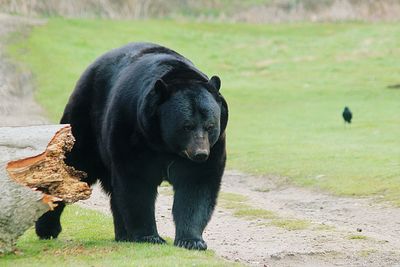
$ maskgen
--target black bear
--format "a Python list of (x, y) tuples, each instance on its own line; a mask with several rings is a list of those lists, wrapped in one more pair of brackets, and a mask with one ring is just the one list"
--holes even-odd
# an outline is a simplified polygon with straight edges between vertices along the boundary
[[(116, 241), (125, 241), (165, 243), (158, 233), (155, 220), (155, 201), (157, 194), (157, 188), (164, 179), (173, 185), (174, 193), (174, 202), (172, 211), (176, 228), (175, 245), (189, 249), (205, 250), (207, 246), (202, 237), (202, 233), (210, 219), (215, 206), (226, 161), (225, 134), (228, 118), (228, 105), (219, 91), (221, 83), (218, 77), (214, 76), (210, 79), (196, 68), (191, 61), (174, 51), (159, 45), (148, 43), (132, 43), (104, 54), (88, 67), (79, 80), (66, 106), (61, 123), (71, 125), (76, 141), (72, 151), (67, 155), (66, 163), (88, 173), (87, 183), (92, 184), (99, 179), (104, 190), (109, 194), (114, 223), (115, 237)], [(36, 232), (41, 239), (56, 238), (61, 231), (60, 217), (65, 205), (61, 203), (56, 209), (43, 215), (36, 223)]]

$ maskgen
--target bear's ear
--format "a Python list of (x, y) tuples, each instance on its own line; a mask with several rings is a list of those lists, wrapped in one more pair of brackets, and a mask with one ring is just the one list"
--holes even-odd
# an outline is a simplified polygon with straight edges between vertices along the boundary
[(219, 77), (217, 76), (212, 76), (210, 80), (209, 79), (209, 84), (213, 86), (213, 87), (219, 91), (219, 90), (221, 86), (221, 81)]
[(163, 101), (168, 98), (170, 94), (168, 86), (162, 79), (158, 79), (160, 80), (157, 80), (154, 86), (154, 90), (157, 95), (159, 95), (161, 100)]

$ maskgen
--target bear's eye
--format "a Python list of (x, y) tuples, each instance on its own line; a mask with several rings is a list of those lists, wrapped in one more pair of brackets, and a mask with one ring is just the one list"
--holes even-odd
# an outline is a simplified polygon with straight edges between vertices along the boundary
[(195, 127), (192, 125), (186, 125), (182, 128), (186, 131), (190, 131), (194, 130)]
[(206, 132), (207, 131), (209, 131), (212, 130), (214, 128), (214, 124), (211, 124), (205, 127)]

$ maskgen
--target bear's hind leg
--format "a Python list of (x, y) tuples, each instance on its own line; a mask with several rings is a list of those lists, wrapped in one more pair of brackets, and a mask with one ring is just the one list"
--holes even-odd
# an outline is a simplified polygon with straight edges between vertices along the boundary
[[(39, 218), (35, 225), (36, 233), (40, 239), (46, 239), (57, 238), (62, 230), (60, 219), (61, 216), (66, 204), (63, 202), (57, 202), (58, 206), (52, 211), (48, 211)], [(83, 157), (88, 154), (83, 154), (78, 157), (80, 150), (73, 150), (72, 152), (66, 155), (67, 157), (66, 161), (67, 165), (73, 166), (78, 169), (87, 172), (88, 176), (82, 181), (86, 182), (90, 187), (94, 182), (98, 179), (94, 176), (93, 176), (91, 171), (89, 171), (85, 168), (81, 167), (79, 164), (83, 161)], [(102, 167), (98, 167), (99, 170)]]
[(41, 216), (35, 224), (35, 227), (36, 233), (40, 239), (46, 239), (57, 238), (62, 229), (60, 221), (60, 217), (65, 207), (65, 203), (63, 202), (57, 202), (58, 206), (52, 211), (47, 212)]

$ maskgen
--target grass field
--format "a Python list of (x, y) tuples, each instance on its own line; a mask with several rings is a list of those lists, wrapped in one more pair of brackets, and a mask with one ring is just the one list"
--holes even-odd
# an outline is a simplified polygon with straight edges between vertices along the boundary
[[(372, 24), (354, 23), (265, 25), (215, 24), (163, 21), (138, 21), (76, 20), (50, 19), (47, 25), (35, 28), (27, 39), (14, 38), (16, 43), (10, 47), (11, 53), (33, 70), (39, 90), (36, 95), (37, 99), (45, 108), (53, 121), (57, 122), (76, 81), (84, 69), (98, 56), (108, 50), (133, 41), (151, 41), (171, 47), (189, 58), (208, 75), (218, 74), (222, 80), (222, 92), (230, 104), (230, 118), (228, 133), (229, 167), (257, 174), (276, 174), (290, 177), (294, 183), (322, 188), (338, 194), (359, 195), (381, 194), (400, 205), (400, 107), (400, 89), (387, 89), (387, 85), (400, 84), (400, 24)], [(354, 112), (354, 120), (351, 126), (344, 126), (340, 113), (346, 104)]]
[(67, 208), (63, 215), (63, 231), (58, 239), (54, 240), (44, 241), (38, 240), (33, 229), (29, 230), (18, 242), (18, 249), (20, 253), (1, 257), (0, 261), (0, 265), (4, 267), (9, 266), (125, 266), (241, 266), (230, 262), (224, 261), (215, 257), (213, 251), (189, 251), (185, 249), (177, 248), (171, 245), (172, 241), (168, 240), (169, 245), (160, 245), (129, 243), (118, 243), (113, 241), (114, 235), (112, 221), (111, 217), (89, 210), (80, 208), (76, 206), (72, 206)]

